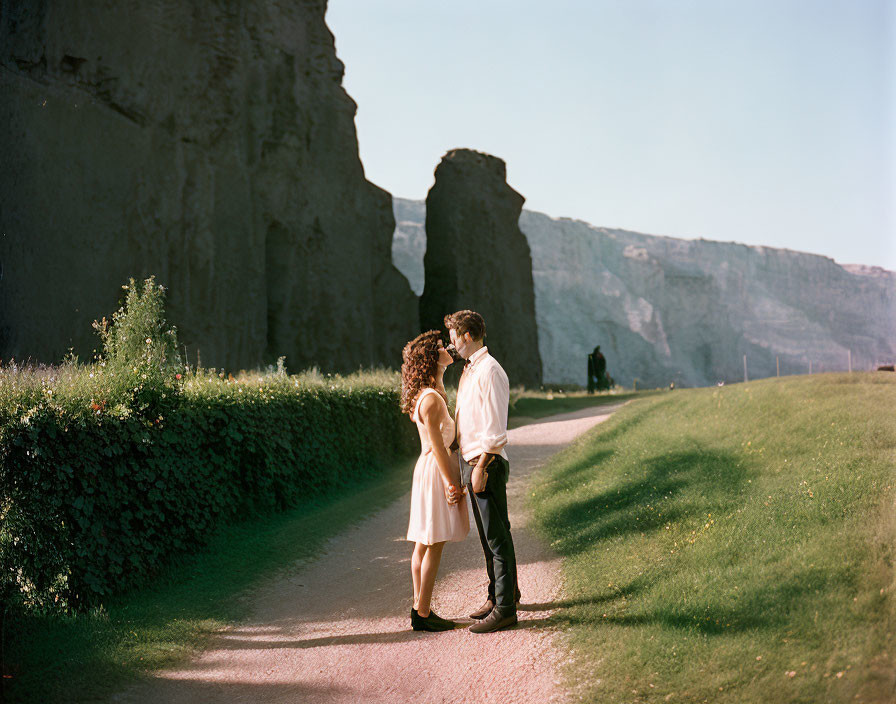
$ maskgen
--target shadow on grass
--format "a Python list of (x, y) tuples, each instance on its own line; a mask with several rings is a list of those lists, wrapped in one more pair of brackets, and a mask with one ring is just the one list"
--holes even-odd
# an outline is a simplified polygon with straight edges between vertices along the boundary
[[(562, 555), (568, 556), (592, 549), (597, 542), (639, 533), (661, 530), (667, 523), (680, 521), (716, 510), (729, 503), (738, 495), (745, 480), (745, 471), (737, 465), (734, 454), (696, 449), (691, 451), (673, 452), (647, 460), (639, 469), (638, 478), (628, 481), (624, 480), (595, 495), (573, 501), (555, 510), (549, 519), (549, 531), (557, 536), (552, 546)], [(569, 479), (579, 478), (585, 470), (600, 471), (600, 463), (612, 456), (611, 450), (593, 452), (588, 458), (572, 465), (558, 481), (562, 485)], [(688, 502), (680, 496), (686, 492), (696, 500)]]
[[(552, 477), (548, 480), (549, 484), (565, 487), (570, 486), (579, 486), (583, 474), (591, 475), (600, 469), (600, 465), (614, 455), (613, 442), (617, 437), (631, 431), (638, 426), (665, 404), (661, 402), (643, 409), (639, 413), (616, 421), (613, 427), (606, 429), (602, 426), (591, 430), (584, 440), (588, 449), (588, 453), (580, 459), (574, 461), (565, 466), (561, 475)], [(607, 447), (611, 449), (602, 449)]]
[[(659, 399), (654, 399), (648, 404), (638, 406), (638, 412), (619, 420), (609, 429), (601, 429), (595, 437), (596, 441), (602, 444), (614, 441), (619, 437), (629, 432), (660, 412), (667, 406), (675, 400), (670, 397)], [(654, 395), (654, 393), (645, 394), (645, 398)]]
[(629, 603), (624, 608), (631, 608), (632, 613), (619, 613), (623, 597), (628, 599), (648, 591), (652, 585), (661, 581), (665, 575), (656, 574), (639, 577), (623, 587), (601, 593), (541, 604), (519, 605), (520, 612), (553, 609), (558, 611), (548, 617), (522, 620), (520, 626), (527, 628), (569, 626), (586, 626), (594, 628), (605, 626), (619, 626), (638, 627), (648, 625), (659, 626), (665, 630), (686, 631), (709, 636), (718, 636), (756, 630), (779, 629), (791, 622), (794, 612), (808, 597), (849, 581), (848, 575), (821, 569), (808, 568), (795, 573), (785, 580), (772, 583), (764, 583), (746, 591), (736, 599), (736, 603), (721, 604), (710, 595), (691, 595), (690, 604), (675, 603), (666, 604), (644, 611), (640, 610), (637, 603)]
[[(702, 525), (707, 513), (718, 514), (740, 504), (747, 473), (733, 453), (700, 448), (672, 451), (626, 466), (627, 476), (614, 463), (615, 481), (590, 490), (583, 484), (584, 474), (599, 472), (618, 450), (599, 434), (586, 457), (570, 463), (552, 483), (559, 502), (542, 521), (556, 551), (565, 558), (588, 553), (599, 566), (602, 551), (631, 549), (630, 537), (657, 541), (669, 523)], [(542, 619), (527, 619), (524, 627), (585, 625), (589, 627), (654, 625), (674, 631), (686, 631), (715, 636), (751, 630), (775, 629), (794, 622), (795, 614), (822, 593), (853, 587), (854, 577), (845, 566), (841, 570), (830, 565), (794, 568), (783, 574), (756, 561), (754, 573), (741, 577), (739, 592), (713, 590), (702, 578), (701, 571), (722, 568), (724, 549), (716, 545), (689, 563), (661, 564), (645, 561), (643, 574), (626, 585), (551, 603), (520, 606), (521, 611), (555, 609), (557, 613)], [(670, 593), (668, 582), (682, 583), (674, 569), (692, 572), (697, 586)], [(631, 430), (642, 418), (641, 414), (613, 429), (614, 434)]]
[(535, 603), (528, 604), (522, 603), (518, 605), (518, 611), (541, 611), (557, 609), (569, 609), (575, 607), (603, 605), (614, 601), (622, 597), (629, 598), (643, 591), (649, 584), (648, 577), (640, 576), (624, 586), (599, 594), (556, 600), (551, 602)]

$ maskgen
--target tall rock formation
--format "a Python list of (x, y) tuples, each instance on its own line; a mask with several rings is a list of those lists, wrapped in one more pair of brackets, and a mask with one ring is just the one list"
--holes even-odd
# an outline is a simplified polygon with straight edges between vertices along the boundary
[(417, 301), (390, 257), (394, 221), (389, 194), (364, 180), (353, 120), (356, 106), (340, 85), (344, 70), (325, 22), (326, 0), (291, 3), (159, 3), (48, 0), (4, 3), (0, 11), (0, 155), (0, 356), (57, 361), (70, 346), (85, 357), (97, 344), (89, 322), (115, 309), (122, 282), (152, 274), (169, 289), (168, 314), (194, 362), (198, 351), (205, 366), (252, 367), (285, 354), (292, 370), (314, 364), (326, 370), (347, 371), (362, 365), (399, 365), (401, 345), (417, 332)]
[(425, 214), (425, 284), (420, 302), (420, 320), (423, 329), (442, 329), (444, 315), (460, 309), (472, 309), (482, 314), (486, 324), (487, 346), (507, 372), (511, 385), (540, 385), (542, 368), (535, 317), (535, 298), (529, 245), (518, 224), (524, 198), (507, 184), (505, 163), (497, 157), (465, 149), (457, 149), (447, 152), (435, 172), (435, 183), (427, 195)]
[[(846, 370), (851, 355), (854, 370), (896, 361), (896, 273), (876, 267), (841, 265), (826, 257), (782, 249), (700, 240), (685, 240), (596, 227), (580, 221), (523, 211), (519, 223), (531, 247), (540, 351), (546, 381), (585, 384), (586, 356), (598, 343), (607, 357), (609, 374), (624, 385), (664, 386), (670, 383), (695, 386), (743, 380), (743, 355), (747, 356), (748, 376), (754, 378), (806, 372)], [(403, 212), (403, 238), (396, 237), (396, 245), (408, 240), (411, 253), (425, 247), (412, 227), (415, 210), (409, 203), (395, 198), (396, 210)], [(422, 263), (407, 256), (397, 260), (414, 287), (422, 278)]]

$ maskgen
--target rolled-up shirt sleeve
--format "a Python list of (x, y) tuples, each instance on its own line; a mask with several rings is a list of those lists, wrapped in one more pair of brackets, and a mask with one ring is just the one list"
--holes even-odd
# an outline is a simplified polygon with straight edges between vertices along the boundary
[(509, 396), (509, 383), (508, 378), (501, 368), (491, 368), (487, 373), (482, 375), (481, 386), (483, 403), (482, 407), (483, 417), (482, 429), (478, 439), (482, 452), (498, 455), (507, 443), (507, 427)]

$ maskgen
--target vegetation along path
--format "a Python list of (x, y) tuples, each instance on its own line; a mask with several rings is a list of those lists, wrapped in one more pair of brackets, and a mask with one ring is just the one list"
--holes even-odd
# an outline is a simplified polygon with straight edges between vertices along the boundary
[(562, 559), (563, 595), (552, 621), (563, 629), (561, 646), (571, 659), (564, 676), (575, 699), (590, 702), (640, 704), (760, 704), (857, 703), (894, 704), (896, 697), (896, 375), (887, 371), (769, 378), (745, 384), (662, 393), (623, 408), (597, 432), (587, 434), (551, 462), (530, 482), (533, 523)]
[[(418, 633), (410, 630), (409, 615), (411, 604), (410, 561), (411, 545), (405, 541), (409, 504), (408, 494), (330, 541), (323, 557), (279, 574), (245, 596), (252, 601), (251, 617), (239, 625), (222, 631), (211, 639), (206, 650), (186, 666), (163, 672), (112, 697), (114, 702), (303, 701), (328, 702), (538, 702), (562, 699), (564, 690), (559, 683), (560, 651), (554, 647), (555, 631), (550, 622), (559, 593), (560, 560), (533, 534), (525, 507), (531, 473), (582, 433), (608, 418), (622, 402), (548, 417), (509, 431), (511, 470), (508, 500), (518, 558), (522, 601), (518, 627), (494, 634), (474, 635), (463, 629), (442, 633)], [(446, 546), (433, 604), (439, 615), (469, 622), (465, 615), (481, 604), (487, 585), (481, 548), (473, 526), (466, 542)]]

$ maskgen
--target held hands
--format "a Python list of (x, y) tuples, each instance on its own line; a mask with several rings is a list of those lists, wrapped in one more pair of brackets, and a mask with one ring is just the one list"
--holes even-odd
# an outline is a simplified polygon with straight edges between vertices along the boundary
[[(472, 488), (475, 493), (480, 493), (486, 490), (488, 475), (487, 468), (493, 459), (493, 455), (484, 453), (478, 457), (471, 460), (471, 463), (475, 462), (471, 476), (471, 482)], [(465, 487), (458, 487), (450, 483), (444, 485), (446, 500), (449, 505), (455, 505), (462, 499), (466, 492)]]
[(452, 484), (445, 485), (445, 494), (448, 505), (455, 505), (462, 499), (465, 494), (465, 489), (462, 487), (458, 487)]

